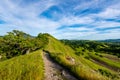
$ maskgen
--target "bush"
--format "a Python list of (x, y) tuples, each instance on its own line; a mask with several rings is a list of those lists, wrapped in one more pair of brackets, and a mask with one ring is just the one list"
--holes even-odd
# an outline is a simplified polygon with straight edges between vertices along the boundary
[(98, 55), (98, 53), (95, 53), (95, 55)]
[(83, 57), (89, 60), (91, 58), (88, 56)]
[(103, 55), (98, 55), (101, 57), (103, 57)]

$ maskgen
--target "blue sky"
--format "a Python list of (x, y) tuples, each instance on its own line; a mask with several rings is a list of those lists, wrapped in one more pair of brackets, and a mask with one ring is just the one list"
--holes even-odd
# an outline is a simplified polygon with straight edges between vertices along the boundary
[(55, 37), (59, 39), (87, 39), (92, 40), (111, 39), (116, 39), (120, 38), (120, 0), (0, 0), (0, 35), (4, 35), (8, 32), (14, 30), (14, 29), (23, 31), (30, 34), (34, 36), (37, 36), (38, 33), (49, 33)]

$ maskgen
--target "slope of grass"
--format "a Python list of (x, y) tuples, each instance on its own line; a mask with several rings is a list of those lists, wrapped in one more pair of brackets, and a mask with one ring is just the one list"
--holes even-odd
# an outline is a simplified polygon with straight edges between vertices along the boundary
[(119, 58), (116, 56), (109, 54), (102, 53), (102, 56), (107, 58), (108, 59), (113, 60), (111, 61), (119, 62), (120, 65), (120, 58)]
[[(81, 58), (79, 58), (82, 63), (87, 66), (88, 66), (96, 71), (100, 72), (101, 74), (106, 76), (115, 80), (119, 78), (119, 76), (118, 72), (114, 71), (113, 70), (114, 67), (109, 66), (108, 64), (107, 68), (105, 65), (103, 65), (102, 61), (101, 64), (92, 58), (91, 58), (90, 54), (91, 55), (99, 57), (100, 59), (104, 58), (104, 59), (106, 58), (102, 56), (104, 55), (100, 54), (97, 53), (97, 55), (93, 54), (96, 52), (91, 52), (87, 50), (82, 51), (82, 48), (80, 47), (75, 49), (77, 50), (76, 51), (80, 53), (76, 54)], [(106, 62), (109, 63), (112, 61), (113, 62), (110, 58), (108, 62), (108, 58), (104, 63)], [(117, 62), (115, 62), (114, 65), (119, 65), (119, 63)], [(96, 59), (98, 59), (97, 57)], [(112, 71), (111, 69), (112, 68)]]
[[(54, 38), (50, 36), (48, 36), (49, 42), (50, 43), (46, 46), (45, 50), (49, 52), (51, 57), (57, 62), (65, 67), (69, 70), (76, 76), (80, 79), (85, 80), (105, 80), (109, 79), (107, 78), (104, 76), (103, 76), (89, 67), (90, 66), (87, 66), (81, 63), (79, 56), (75, 55), (74, 52), (70, 47), (63, 44), (61, 42)], [(76, 61), (73, 63), (69, 60), (67, 60), (67, 57), (70, 57), (74, 59)]]
[(105, 57), (101, 57), (94, 54), (90, 54), (91, 57), (98, 59), (98, 60), (103, 62), (110, 66), (117, 68), (119, 68), (120, 70), (120, 62), (117, 62), (109, 59)]
[(44, 70), (43, 63), (41, 55), (41, 51), (39, 50), (40, 51), (36, 51), (26, 55), (18, 56), (20, 57), (15, 57), (11, 59), (0, 62), (0, 80), (42, 80), (44, 76), (44, 74), (43, 76)]
[[(94, 70), (100, 72), (101, 74), (106, 76), (114, 80), (117, 80), (119, 77), (118, 73), (107, 68), (93, 62), (92, 59), (87, 59), (81, 56), (80, 55), (80, 60), (84, 65), (88, 66)], [(100, 70), (104, 71), (101, 73)]]

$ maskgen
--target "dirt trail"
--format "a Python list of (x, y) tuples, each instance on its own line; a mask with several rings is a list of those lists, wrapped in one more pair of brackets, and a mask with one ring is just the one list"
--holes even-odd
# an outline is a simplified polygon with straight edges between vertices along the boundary
[(43, 57), (44, 64), (45, 68), (45, 80), (79, 80), (77, 79), (71, 75), (68, 73), (70, 72), (68, 72), (62, 67), (58, 64), (54, 62), (53, 61), (50, 57), (49, 54), (44, 52)]

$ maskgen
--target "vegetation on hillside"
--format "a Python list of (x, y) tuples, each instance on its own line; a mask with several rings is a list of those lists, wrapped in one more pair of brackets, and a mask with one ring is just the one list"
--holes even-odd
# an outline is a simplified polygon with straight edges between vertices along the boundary
[(84, 63), (85, 64), (86, 64), (93, 69), (99, 71), (101, 74), (106, 76), (112, 79), (120, 79), (119, 73), (120, 69), (120, 62), (117, 61), (117, 62), (112, 59), (106, 57), (104, 56), (107, 52), (107, 54), (112, 56), (113, 55), (118, 56), (114, 59), (118, 59), (119, 60), (120, 53), (119, 55), (120, 47), (120, 45), (118, 44), (114, 44), (109, 42), (109, 43), (95, 41), (83, 40), (63, 40), (61, 41), (65, 43), (64, 44), (71, 46), (75, 51), (75, 54), (79, 56), (80, 58), (81, 56), (81, 60), (80, 61)]
[(0, 62), (0, 80), (43, 80), (44, 76), (44, 66), (41, 54), (41, 51), (39, 50), (37, 51), (36, 51), (32, 53), (25, 55), (17, 56), (19, 57), (15, 57), (11, 59), (10, 59)]
[[(54, 38), (50, 36), (48, 36), (49, 42), (45, 49), (44, 50), (49, 53), (52, 58), (57, 62), (62, 65), (70, 71), (77, 77), (80, 79), (85, 80), (105, 80), (109, 79), (105, 76), (103, 76), (98, 72), (92, 69), (81, 61), (82, 60), (81, 57), (78, 56), (74, 54), (75, 52), (74, 50), (69, 47), (70, 46), (65, 45), (59, 41)], [(73, 58), (73, 62), (72, 60)]]
[(67, 45), (71, 46), (76, 52), (76, 48), (77, 48), (81, 47), (83, 51), (86, 50), (98, 52), (101, 52), (110, 54), (115, 55), (119, 57), (120, 57), (120, 53), (119, 55), (120, 51), (120, 43), (105, 42), (94, 41), (84, 40), (83, 40), (60, 40)]
[(24, 80), (39, 80), (43, 79), (44, 75), (44, 65), (42, 60), (41, 53), (42, 50), (46, 52), (50, 55), (52, 59), (61, 65), (69, 71), (75, 76), (79, 79), (86, 80), (119, 80), (120, 78), (120, 73), (119, 75), (120, 68), (120, 64), (119, 60), (120, 54), (120, 44), (109, 42), (94, 41), (84, 40), (62, 40), (60, 41), (50, 35), (46, 33), (45, 34), (39, 33), (38, 36), (34, 37), (28, 34), (21, 31), (15, 30), (11, 31), (13, 32), (7, 32), (9, 33), (4, 36), (0, 36), (0, 76), (2, 80), (17, 80), (15, 79)]
[(46, 45), (47, 45), (48, 41), (44, 35), (46, 34), (40, 34), (42, 33), (38, 34), (38, 35), (37, 37), (33, 37), (30, 35), (21, 31), (15, 30), (11, 31), (13, 32), (8, 32), (8, 34), (2, 37), (0, 37), (0, 57), (1, 55), (2, 59), (4, 59), (8, 58), (6, 59), (16, 56), (26, 54), (28, 53), (42, 48)]

